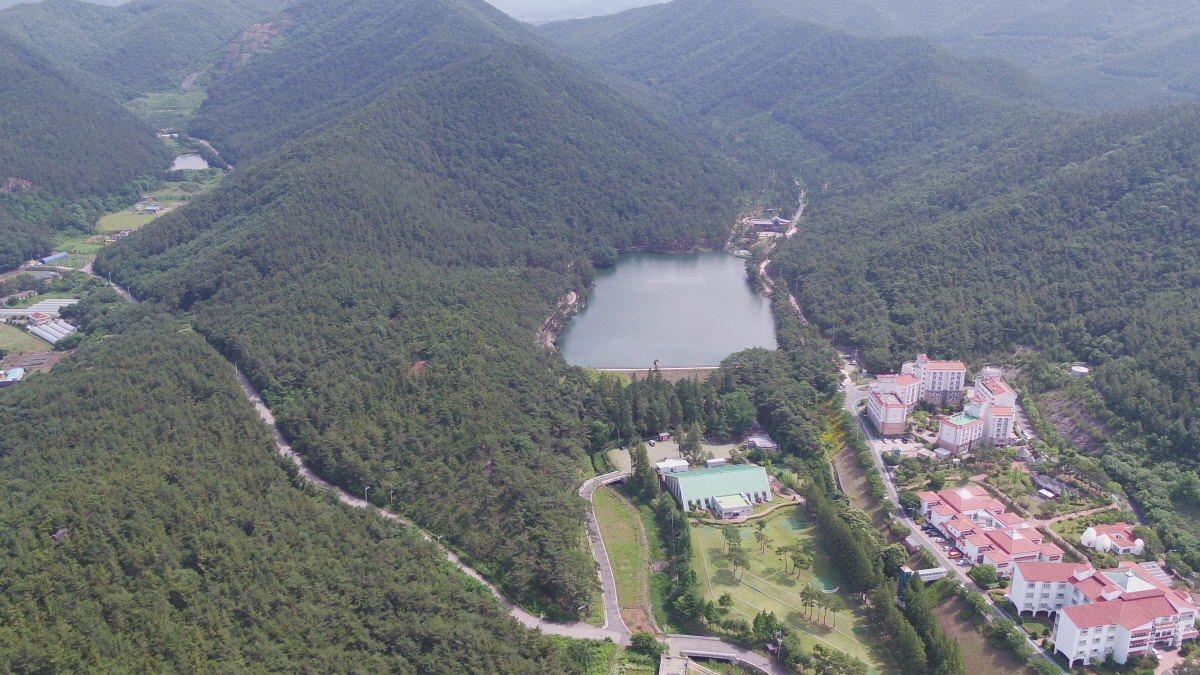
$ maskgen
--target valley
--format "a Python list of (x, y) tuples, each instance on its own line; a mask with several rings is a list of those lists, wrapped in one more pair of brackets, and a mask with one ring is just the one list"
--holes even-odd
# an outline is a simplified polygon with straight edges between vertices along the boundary
[[(1123, 666), (1091, 664), (1058, 626), (1085, 607), (1060, 601), (1054, 623), (1018, 594), (1028, 550), (1004, 558), (974, 532), (934, 515), (929, 495), (981, 489), (1033, 528), (1010, 538), (1035, 547), (1036, 564), (1159, 570), (1150, 585), (1179, 599), (1184, 626), (1200, 560), (1197, 472), (1195, 245), (1197, 105), (1145, 106), (1186, 99), (1188, 72), (1154, 67), (1148, 45), (1185, 55), (1187, 25), (1150, 35), (1153, 12), (1111, 7), (1112, 25), (1144, 30), (1116, 81), (1047, 61), (1006, 63), (1024, 32), (981, 43), (977, 26), (948, 22), (931, 42), (888, 15), (848, 33), (833, 29), (867, 10), (796, 0), (681, 0), (532, 27), (479, 0), (143, 0), (115, 6), (51, 0), (0, 8), (0, 263), (8, 323), (0, 327), (5, 368), (0, 451), (0, 661), (16, 672), (653, 673), (660, 653), (726, 660), (756, 672), (801, 675), (964, 675), (975, 670), (1150, 675), (1167, 669), (1133, 647), (1112, 652)], [(856, 404), (888, 395), (925, 355), (963, 371), (958, 395), (906, 409), (901, 431)], [(1137, 554), (1094, 547), (1086, 526), (1110, 527), (1145, 541)], [(1019, 444), (989, 426), (985, 442), (948, 430), (1013, 418)], [(1012, 378), (1011, 404), (981, 398), (992, 367)], [(1193, 636), (1181, 628), (1157, 645), (1182, 660)], [(1001, 534), (992, 511), (967, 517), (994, 543)], [(1057, 3), (1052, 16), (1075, 26), (1070, 3)], [(1138, 86), (1169, 81), (1170, 95), (1152, 96)], [(1058, 36), (1062, 54), (1078, 53), (1078, 36)], [(846, 358), (881, 379), (852, 376)]]

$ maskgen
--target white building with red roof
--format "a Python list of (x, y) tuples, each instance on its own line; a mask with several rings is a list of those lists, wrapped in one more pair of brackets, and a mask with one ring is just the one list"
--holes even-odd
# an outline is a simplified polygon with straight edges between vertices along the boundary
[(1126, 554), (1141, 555), (1144, 550), (1144, 541), (1133, 535), (1133, 526), (1123, 522), (1119, 522), (1109, 525), (1095, 525), (1087, 528), (1081, 536), (1081, 545), (1103, 552), (1110, 552), (1114, 555), (1122, 555)]
[(966, 558), (977, 564), (989, 564), (995, 567), (999, 576), (1009, 576), (1017, 562), (1062, 562), (1063, 551), (1054, 543), (1045, 541), (1041, 533), (1019, 516), (1006, 511), (1006, 506), (977, 485), (935, 492), (930, 491), (918, 493), (920, 514), (956, 545)]
[(957, 404), (962, 400), (962, 395), (966, 380), (966, 367), (962, 361), (932, 361), (924, 354), (918, 354), (915, 361), (902, 364), (902, 375), (912, 375), (919, 383), (919, 395), (921, 399), (934, 404), (952, 403)]
[(981, 378), (976, 380), (974, 394), (968, 401), (964, 411), (948, 418), (939, 425), (938, 445), (956, 454), (968, 452), (975, 443), (988, 442), (998, 446), (1010, 445), (1015, 439), (1015, 416), (1016, 394), (1011, 387), (998, 378)]
[(1188, 591), (1170, 588), (1161, 576), (1137, 563), (1122, 562), (1116, 569), (1096, 570), (1086, 564), (1021, 562), (1016, 564), (1008, 594), (1010, 600), (1020, 613), (1055, 615), (1052, 640), (1056, 651), (1064, 656), (1074, 668), (1089, 663), (1094, 659), (1103, 661), (1110, 653), (1117, 663), (1125, 663), (1129, 657), (1141, 655), (1154, 645), (1176, 648), (1184, 641), (1197, 638), (1197, 606)]
[(904, 434), (908, 413), (914, 408), (919, 399), (919, 381), (912, 374), (887, 374), (877, 376), (875, 381), (871, 385), (867, 400), (867, 414), (880, 434), (887, 436)]

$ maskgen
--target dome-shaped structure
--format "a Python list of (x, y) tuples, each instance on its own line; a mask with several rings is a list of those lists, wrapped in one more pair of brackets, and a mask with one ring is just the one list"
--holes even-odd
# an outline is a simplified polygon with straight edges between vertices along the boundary
[(1094, 527), (1088, 527), (1081, 536), (1081, 545), (1088, 547), (1093, 547), (1096, 539), (1096, 532)]
[(1144, 551), (1145, 545), (1143, 540), (1139, 538), (1135, 540), (1131, 553), (1134, 555), (1141, 555)]
[(1111, 548), (1112, 542), (1107, 534), (1102, 534), (1095, 539), (1094, 548), (1102, 552), (1106, 552)]

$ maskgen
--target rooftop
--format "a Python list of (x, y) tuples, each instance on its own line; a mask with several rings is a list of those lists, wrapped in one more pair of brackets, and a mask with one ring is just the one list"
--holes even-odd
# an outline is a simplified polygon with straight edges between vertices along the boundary
[(964, 412), (965, 413), (959, 413), (949, 418), (946, 422), (952, 425), (960, 427), (975, 423), (979, 421), (979, 418), (977, 418)]
[(734, 494), (732, 495), (720, 496), (716, 498), (718, 505), (723, 509), (745, 507), (750, 505), (748, 501), (739, 494)]

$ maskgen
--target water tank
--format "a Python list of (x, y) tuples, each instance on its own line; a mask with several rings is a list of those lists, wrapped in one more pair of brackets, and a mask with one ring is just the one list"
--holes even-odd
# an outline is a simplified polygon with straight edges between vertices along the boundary
[(1071, 376), (1077, 378), (1081, 378), (1088, 375), (1090, 373), (1090, 369), (1084, 366), (1077, 365), (1071, 367), (1070, 372)]

